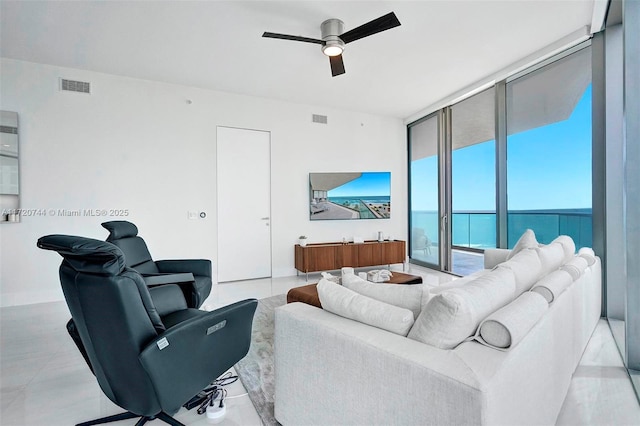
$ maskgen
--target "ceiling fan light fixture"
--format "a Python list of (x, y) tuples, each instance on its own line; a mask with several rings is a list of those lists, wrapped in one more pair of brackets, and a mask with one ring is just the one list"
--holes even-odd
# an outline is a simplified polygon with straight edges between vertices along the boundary
[(328, 42), (322, 47), (322, 49), (323, 53), (327, 56), (331, 57), (341, 55), (344, 49), (344, 45), (342, 43)]

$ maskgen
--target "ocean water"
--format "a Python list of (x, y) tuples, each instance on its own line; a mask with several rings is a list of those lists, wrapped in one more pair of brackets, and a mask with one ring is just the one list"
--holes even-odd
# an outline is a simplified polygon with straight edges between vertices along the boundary
[[(557, 210), (543, 210), (509, 211), (507, 220), (509, 248), (513, 247), (522, 234), (527, 229), (532, 229), (539, 243), (547, 244), (560, 235), (569, 235), (575, 242), (576, 248), (592, 246), (592, 209), (559, 209)], [(496, 247), (496, 215), (492, 212), (454, 212), (452, 225), (453, 245), (458, 246), (482, 249)], [(412, 228), (422, 228), (427, 236), (434, 244), (438, 242), (438, 232), (439, 226), (438, 213), (434, 211), (413, 211), (411, 215), (412, 223)]]
[(390, 204), (390, 196), (365, 196), (359, 197), (355, 196), (353, 197), (328, 197), (328, 200), (336, 204), (342, 205), (358, 211), (360, 212), (360, 219), (374, 219), (378, 218), (361, 202), (369, 203)]
[(328, 197), (329, 200), (338, 204), (342, 204), (346, 201), (355, 201), (362, 200), (367, 202), (384, 203), (390, 203), (390, 196), (363, 196), (341, 197)]

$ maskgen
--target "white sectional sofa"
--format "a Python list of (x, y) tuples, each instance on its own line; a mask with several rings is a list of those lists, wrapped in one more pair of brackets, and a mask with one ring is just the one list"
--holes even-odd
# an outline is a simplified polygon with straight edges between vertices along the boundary
[[(292, 303), (275, 310), (275, 418), (284, 425), (530, 425), (554, 424), (568, 390), (572, 375), (600, 316), (601, 306), (601, 261), (588, 249), (574, 255), (575, 246), (564, 237), (542, 248), (524, 236), (513, 250), (490, 250), (485, 253), (485, 271), (456, 281), (450, 286), (424, 289), (420, 315), (412, 315), (408, 336), (367, 324), (368, 308), (356, 308), (358, 321), (349, 318), (341, 309), (353, 308), (361, 296), (350, 293), (348, 304), (332, 297), (333, 287), (319, 285), (318, 289), (324, 310), (301, 303)], [(512, 286), (509, 273), (513, 273), (515, 287), (509, 299), (487, 309), (500, 296), (502, 289), (488, 298), (482, 291), (496, 292), (496, 286)], [(465, 336), (460, 335), (471, 326), (472, 330)]]

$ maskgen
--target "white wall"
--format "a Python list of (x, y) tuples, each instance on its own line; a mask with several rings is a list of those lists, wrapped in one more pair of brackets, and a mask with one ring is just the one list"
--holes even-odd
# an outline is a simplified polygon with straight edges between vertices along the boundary
[[(399, 119), (239, 95), (13, 60), (2, 58), (0, 109), (18, 112), (20, 121), (21, 205), (22, 209), (108, 209), (129, 209), (128, 219), (137, 224), (155, 258), (211, 258), (216, 266), (217, 249), (215, 144), (216, 126), (220, 125), (270, 131), (272, 148), (272, 190), (273, 276), (295, 275), (293, 248), (299, 234), (307, 234), (311, 242), (339, 240), (343, 235), (360, 235), (373, 238), (379, 230), (400, 237), (407, 233), (407, 180), (405, 127)], [(102, 239), (108, 234), (99, 224), (118, 217), (64, 217), (48, 214), (44, 216), (23, 217), (20, 224), (0, 224), (0, 306), (63, 300), (56, 272), (61, 260), (57, 254), (37, 249), (36, 242), (40, 236), (53, 233), (73, 234)], [(310, 221), (308, 217), (308, 173), (321, 171), (391, 171), (393, 215), (390, 220), (335, 221)], [(58, 90), (59, 77), (92, 82), (92, 94), (63, 93)], [(203, 220), (187, 220), (187, 210), (205, 211), (209, 215)], [(328, 125), (311, 123), (313, 113), (328, 115)]]
[(624, 167), (623, 102), (623, 49), (622, 24), (606, 28), (605, 36), (606, 70), (606, 216), (606, 289), (607, 317), (624, 321), (625, 315), (626, 275), (625, 263), (624, 204), (623, 198), (624, 182)]

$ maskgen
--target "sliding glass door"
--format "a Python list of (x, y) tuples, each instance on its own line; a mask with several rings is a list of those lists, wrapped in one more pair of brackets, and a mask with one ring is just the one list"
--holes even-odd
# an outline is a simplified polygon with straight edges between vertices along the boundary
[(461, 275), (467, 275), (483, 268), (483, 260), (482, 250), (496, 247), (496, 233), (495, 114), (495, 90), (491, 88), (468, 98), (450, 107), (451, 115), (451, 181), (452, 253), (451, 271)]
[(409, 245), (410, 257), (419, 263), (431, 266), (440, 269), (441, 264), (439, 252), (440, 242), (440, 180), (439, 176), (440, 126), (440, 113), (436, 113), (421, 120), (410, 127), (408, 131), (409, 143), (410, 197), (409, 216), (410, 238)]
[(427, 117), (409, 126), (410, 178), (410, 256), (413, 263), (423, 264), (461, 275), (467, 275), (483, 268), (483, 249), (496, 247), (495, 140), (495, 90), (488, 89), (461, 102)]
[(592, 245), (592, 198), (591, 47), (586, 43), (536, 66), (408, 125), (409, 149), (410, 223), (410, 258), (412, 262), (463, 275), (467, 275), (484, 268), (483, 250), (490, 248), (511, 248), (526, 229), (533, 229), (539, 242), (548, 243), (560, 235), (570, 235), (578, 248)]

